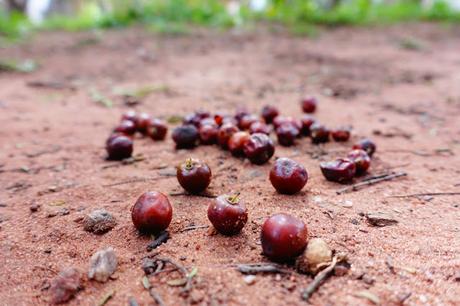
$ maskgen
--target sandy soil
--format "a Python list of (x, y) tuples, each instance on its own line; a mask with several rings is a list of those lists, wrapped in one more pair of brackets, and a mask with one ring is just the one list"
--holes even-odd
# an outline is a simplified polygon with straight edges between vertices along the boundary
[[(107, 246), (114, 246), (120, 262), (115, 279), (103, 284), (85, 280), (85, 287), (68, 305), (96, 305), (106, 293), (116, 290), (108, 305), (126, 305), (129, 297), (135, 297), (141, 306), (154, 303), (140, 282), (144, 274), (140, 265), (150, 238), (138, 235), (130, 221), (130, 208), (139, 195), (150, 189), (168, 193), (181, 191), (175, 178), (169, 175), (177, 163), (190, 156), (206, 160), (215, 175), (209, 191), (216, 194), (239, 190), (247, 203), (250, 219), (242, 233), (236, 237), (210, 236), (206, 228), (180, 231), (190, 225), (208, 225), (206, 210), (210, 199), (191, 196), (169, 196), (174, 208), (170, 240), (155, 251), (198, 270), (191, 298), (180, 297), (178, 288), (167, 286), (166, 279), (177, 278), (179, 274), (167, 274), (150, 280), (168, 305), (301, 305), (300, 292), (312, 279), (304, 275), (257, 275), (255, 284), (247, 285), (231, 264), (265, 261), (259, 242), (260, 227), (266, 217), (277, 212), (287, 212), (302, 218), (308, 225), (311, 237), (323, 237), (335, 250), (348, 252), (352, 267), (346, 276), (330, 278), (311, 298), (312, 305), (368, 305), (371, 301), (358, 295), (364, 289), (379, 297), (381, 305), (460, 305), (460, 196), (436, 196), (396, 198), (390, 196), (429, 192), (458, 192), (460, 181), (460, 29), (418, 24), (378, 29), (341, 29), (324, 31), (317, 39), (296, 37), (262, 30), (252, 33), (201, 33), (185, 37), (161, 37), (138, 30), (116, 31), (99, 36), (91, 33), (45, 33), (24, 44), (0, 49), (0, 58), (35, 58), (42, 68), (30, 74), (0, 73), (0, 119), (4, 126), (0, 131), (0, 305), (44, 305), (48, 303), (48, 283), (63, 268), (72, 266), (87, 274), (90, 255)], [(319, 170), (318, 162), (344, 154), (353, 143), (330, 143), (318, 148), (305, 139), (290, 149), (277, 146), (275, 155), (291, 157), (305, 165), (311, 177), (303, 192), (295, 196), (277, 195), (267, 179), (273, 161), (263, 166), (254, 166), (212, 146), (202, 146), (192, 151), (175, 151), (170, 137), (163, 143), (141, 138), (135, 141), (135, 154), (141, 154), (147, 159), (131, 165), (106, 167), (104, 146), (105, 138), (127, 108), (112, 91), (117, 88), (135, 88), (144, 85), (158, 85), (158, 89), (135, 108), (166, 118), (200, 109), (232, 111), (243, 104), (256, 113), (266, 103), (277, 104), (285, 115), (299, 116), (298, 98), (307, 93), (319, 95), (321, 103), (316, 117), (331, 127), (350, 123), (354, 128), (354, 140), (368, 135), (379, 144), (370, 172), (407, 171), (407, 177), (342, 195), (334, 192), (343, 186), (325, 181)], [(105, 208), (117, 218), (119, 224), (105, 235), (99, 236), (83, 231), (80, 218), (96, 208)], [(369, 225), (363, 215), (375, 211), (389, 213), (399, 220), (398, 224), (379, 228)], [(26, 82), (51, 80), (73, 85), (75, 90), (30, 87)], [(90, 92), (95, 90), (115, 100), (115, 107), (108, 108), (90, 99)], [(106, 185), (140, 178), (145, 180), (110, 187)], [(416, 48), (407, 48), (409, 39), (416, 39)], [(30, 212), (31, 205), (40, 205), (38, 212)], [(70, 212), (61, 216), (64, 208)]]

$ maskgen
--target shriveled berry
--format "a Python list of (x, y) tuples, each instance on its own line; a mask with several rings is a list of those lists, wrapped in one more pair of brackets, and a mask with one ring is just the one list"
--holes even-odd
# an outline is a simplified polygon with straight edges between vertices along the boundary
[(335, 129), (331, 132), (332, 136), (332, 137), (335, 141), (340, 142), (348, 141), (350, 137), (350, 128), (346, 127), (341, 127), (336, 129)]
[(299, 135), (299, 131), (293, 123), (287, 122), (282, 124), (277, 128), (276, 129), (276, 133), (278, 140), (279, 144), (283, 146), (290, 146), (294, 144), (295, 140), (298, 136)]
[(228, 148), (231, 153), (235, 156), (240, 156), (244, 154), (244, 146), (249, 140), (250, 136), (251, 135), (247, 132), (240, 131), (233, 134), (230, 138), (228, 142)]
[(185, 125), (177, 127), (173, 130), (172, 137), (176, 145), (176, 148), (189, 148), (194, 147), (197, 143), (199, 139), (199, 133), (197, 128), (193, 125)]
[(243, 201), (240, 199), (238, 194), (234, 195), (222, 195), (218, 197), (212, 202), (210, 204), (208, 208), (208, 218), (216, 230), (223, 235), (234, 235), (240, 232), (248, 220), (248, 216), (246, 207)]
[(273, 155), (275, 150), (273, 142), (268, 135), (257, 133), (253, 134), (249, 137), (249, 140), (245, 143), (243, 148), (245, 156), (249, 159), (251, 163), (259, 165), (263, 164), (269, 160)]
[(147, 132), (147, 135), (154, 140), (164, 140), (166, 136), (168, 129), (166, 124), (163, 120), (156, 118), (152, 118), (150, 121)]
[(120, 122), (120, 124), (116, 127), (115, 127), (113, 131), (116, 132), (123, 134), (130, 135), (134, 135), (136, 131), (136, 127), (133, 121), (128, 120), (124, 120)]
[(177, 177), (178, 181), (183, 188), (187, 191), (193, 194), (197, 194), (205, 190), (210, 184), (212, 175), (211, 170), (207, 164), (196, 159), (188, 158), (184, 163), (180, 164), (177, 168)]
[(268, 135), (270, 134), (270, 127), (266, 124), (260, 121), (255, 121), (257, 122), (252, 123), (249, 129), (249, 133), (251, 134), (258, 133), (262, 133)]
[(145, 113), (141, 113), (136, 117), (135, 122), (137, 131), (142, 134), (145, 135), (147, 134), (147, 130), (150, 123), (151, 118), (149, 114)]
[(133, 110), (129, 110), (122, 115), (121, 119), (122, 121), (127, 120), (132, 121), (134, 124), (137, 118), (137, 113)]
[(219, 130), (217, 125), (216, 124), (210, 125), (212, 124), (204, 124), (206, 125), (201, 125), (199, 129), (200, 141), (203, 144), (208, 145), (212, 144), (216, 144), (218, 139), (218, 134)]
[(307, 113), (311, 113), (315, 112), (318, 102), (316, 98), (314, 97), (307, 97), (303, 99), (302, 98), (301, 105), (303, 112)]
[(286, 194), (294, 194), (300, 191), (306, 184), (308, 180), (308, 174), (306, 170), (303, 166), (291, 159), (287, 158), (280, 158), (276, 160), (276, 161), (274, 166), (270, 172), (269, 178), (273, 186), (279, 193)]
[(347, 158), (349, 159), (355, 164), (356, 168), (356, 175), (360, 175), (366, 172), (370, 166), (371, 159), (367, 153), (366, 151), (360, 149), (356, 149), (349, 152)]
[(301, 130), (301, 134), (305, 136), (309, 136), (311, 135), (311, 131), (310, 129), (312, 125), (316, 122), (316, 120), (313, 116), (309, 115), (303, 115), (300, 120), (302, 124)]
[(133, 142), (131, 138), (127, 136), (123, 135), (118, 135), (114, 136), (111, 136), (106, 143), (106, 150), (108, 154), (108, 159), (113, 160), (120, 160), (131, 157), (133, 150)]
[(132, 220), (134, 225), (140, 232), (152, 234), (158, 233), (166, 229), (169, 225), (172, 219), (172, 207), (168, 199), (164, 194), (154, 191), (144, 193), (140, 196), (132, 208), (131, 211)]
[(367, 152), (370, 158), (371, 157), (372, 157), (376, 150), (376, 146), (374, 142), (372, 140), (368, 139), (363, 139), (353, 146), (353, 149), (361, 149)]
[(307, 244), (308, 236), (308, 231), (306, 225), (299, 219), (287, 214), (279, 213), (281, 214), (276, 214), (267, 219), (262, 226), (261, 237), (262, 246), (264, 254), (272, 260), (277, 261), (289, 261), (302, 254)]
[(275, 106), (267, 105), (263, 107), (261, 115), (267, 124), (268, 124), (272, 123), (273, 119), (279, 115), (279, 111), (278, 110)]
[(260, 122), (260, 118), (258, 116), (254, 115), (246, 115), (242, 117), (238, 125), (241, 130), (248, 130), (253, 123), (256, 122)]
[(312, 141), (312, 143), (316, 144), (328, 142), (329, 140), (330, 131), (323, 125), (317, 122), (313, 123), (310, 127), (310, 134)]
[(320, 167), (322, 172), (324, 176), (327, 180), (342, 183), (348, 182), (352, 180), (356, 173), (356, 168), (355, 163), (348, 159), (340, 158), (333, 161), (320, 163)]
[(232, 123), (224, 123), (220, 128), (218, 132), (218, 142), (220, 146), (224, 149), (228, 149), (228, 142), (232, 135), (239, 131), (238, 127), (234, 124)]

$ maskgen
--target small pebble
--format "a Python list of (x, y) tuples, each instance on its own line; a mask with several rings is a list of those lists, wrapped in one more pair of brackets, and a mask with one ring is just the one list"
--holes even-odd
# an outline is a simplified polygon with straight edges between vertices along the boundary
[(51, 282), (49, 291), (51, 296), (50, 302), (53, 304), (59, 304), (64, 303), (68, 301), (75, 296), (75, 295), (81, 287), (81, 279), (80, 274), (77, 269), (70, 267), (72, 268), (67, 268), (60, 272)]
[(247, 275), (243, 278), (244, 282), (248, 285), (251, 285), (255, 283), (256, 281), (256, 276), (254, 275)]
[(83, 219), (83, 226), (85, 231), (91, 232), (97, 234), (103, 234), (109, 231), (114, 227), (115, 227), (117, 223), (114, 217), (108, 212), (104, 209), (100, 209), (98, 210), (94, 210)]
[(116, 255), (112, 247), (94, 253), (90, 260), (90, 268), (88, 274), (89, 279), (94, 279), (99, 282), (106, 282), (109, 278), (115, 271), (118, 263)]

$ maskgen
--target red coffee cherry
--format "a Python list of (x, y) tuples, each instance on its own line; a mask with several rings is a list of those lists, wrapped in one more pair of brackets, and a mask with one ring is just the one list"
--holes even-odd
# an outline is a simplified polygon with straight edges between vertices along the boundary
[(200, 123), (203, 119), (211, 117), (211, 115), (209, 112), (200, 110), (193, 113), (186, 115), (183, 120), (183, 125), (193, 125), (198, 128), (200, 125)]
[(106, 143), (106, 150), (108, 154), (108, 159), (113, 160), (120, 160), (125, 159), (131, 157), (133, 150), (133, 142), (131, 138), (127, 136), (123, 135), (119, 135), (115, 134), (115, 135), (110, 136)]
[(316, 98), (314, 97), (307, 97), (303, 99), (302, 98), (301, 104), (302, 110), (306, 113), (311, 113), (315, 112), (318, 102)]
[(282, 124), (276, 128), (276, 133), (278, 140), (279, 144), (283, 146), (290, 146), (294, 144), (295, 143), (295, 139), (299, 136), (299, 131), (297, 127), (292, 123), (291, 122), (287, 122)]
[(265, 221), (262, 227), (261, 236), (262, 247), (264, 254), (272, 260), (277, 261), (289, 261), (302, 254), (307, 244), (308, 234), (306, 225), (300, 220), (290, 215), (281, 213), (274, 215)]
[(248, 220), (248, 216), (246, 207), (243, 201), (239, 197), (239, 193), (234, 195), (222, 195), (215, 199), (208, 207), (208, 218), (218, 232), (224, 235), (234, 235), (240, 232)]
[(172, 137), (176, 145), (176, 148), (190, 148), (195, 147), (199, 139), (199, 133), (197, 128), (193, 125), (185, 125), (177, 127), (173, 130)]
[(218, 139), (218, 134), (219, 130), (217, 125), (215, 124), (211, 125), (211, 124), (200, 125), (199, 131), (200, 139), (201, 143), (207, 145), (216, 144)]
[(279, 115), (279, 111), (278, 110), (275, 106), (267, 105), (265, 106), (264, 106), (262, 110), (261, 115), (265, 122), (268, 124), (272, 123), (273, 119)]
[(358, 143), (353, 146), (353, 149), (361, 149), (367, 152), (369, 156), (371, 158), (376, 150), (376, 146), (374, 142), (372, 140), (368, 139), (363, 139)]
[(332, 137), (335, 141), (340, 142), (344, 142), (349, 140), (350, 136), (350, 128), (346, 127), (341, 127), (332, 131)]
[(228, 149), (228, 142), (232, 135), (239, 131), (238, 127), (235, 124), (231, 123), (224, 123), (220, 128), (218, 132), (218, 142), (220, 146), (224, 149)]
[(131, 211), (132, 220), (134, 225), (140, 232), (144, 233), (153, 234), (158, 233), (166, 229), (169, 225), (172, 219), (172, 207), (167, 197), (163, 194), (152, 190), (151, 192), (147, 192), (140, 196), (132, 208)]
[(308, 180), (308, 174), (305, 168), (301, 165), (293, 160), (286, 158), (280, 158), (276, 160), (276, 161), (274, 166), (270, 172), (269, 178), (273, 186), (279, 193), (284, 194), (294, 194), (300, 191), (306, 184)]
[(367, 153), (363, 150), (359, 149), (355, 149), (348, 153), (347, 159), (348, 158), (349, 159), (355, 164), (356, 168), (356, 175), (361, 175), (365, 173), (368, 169), (370, 166), (371, 159)]
[(137, 118), (137, 113), (133, 110), (129, 110), (122, 115), (121, 119), (122, 121), (127, 120), (132, 121), (134, 124)]
[(151, 119), (150, 115), (146, 113), (141, 113), (136, 117), (135, 122), (136, 128), (138, 132), (144, 135), (148, 134), (147, 133), (147, 130), (149, 126)]
[(316, 144), (328, 142), (329, 140), (330, 131), (323, 125), (317, 122), (316, 122), (310, 126), (310, 131), (311, 135), (312, 143)]
[(195, 194), (201, 193), (203, 191), (208, 187), (211, 181), (211, 177), (212, 175), (211, 170), (207, 164), (202, 162), (198, 160), (189, 158), (184, 163), (180, 164), (177, 168), (177, 177), (178, 181), (183, 188), (190, 193)]
[(235, 132), (230, 138), (228, 142), (228, 147), (230, 152), (235, 156), (240, 156), (244, 154), (244, 146), (248, 141), (250, 137), (250, 134), (246, 132)]
[(249, 133), (252, 134), (256, 133), (260, 133), (268, 135), (270, 134), (270, 127), (266, 124), (262, 122), (258, 121), (257, 121), (253, 123), (252, 123), (249, 129)]
[(116, 127), (114, 128), (113, 132), (119, 133), (132, 136), (133, 135), (134, 135), (136, 131), (136, 127), (133, 121), (128, 120), (124, 120), (120, 122), (120, 124)]
[(253, 123), (261, 121), (259, 117), (255, 115), (244, 115), (239, 122), (238, 127), (242, 130), (248, 130)]
[(245, 156), (249, 159), (251, 163), (259, 165), (263, 164), (269, 160), (273, 155), (275, 150), (273, 142), (268, 135), (257, 133), (250, 136), (248, 141), (244, 144), (243, 148)]
[(155, 118), (152, 118), (147, 129), (147, 134), (151, 139), (156, 140), (164, 140), (166, 136), (168, 129), (166, 124), (163, 120)]
[(339, 159), (333, 161), (320, 163), (320, 167), (322, 172), (324, 176), (327, 180), (342, 183), (348, 182), (352, 180), (356, 173), (356, 168), (355, 163), (348, 159), (339, 158)]
[(301, 134), (305, 136), (310, 136), (311, 134), (310, 128), (316, 121), (316, 120), (313, 116), (309, 115), (303, 115), (300, 120), (301, 120), (302, 125), (301, 130)]

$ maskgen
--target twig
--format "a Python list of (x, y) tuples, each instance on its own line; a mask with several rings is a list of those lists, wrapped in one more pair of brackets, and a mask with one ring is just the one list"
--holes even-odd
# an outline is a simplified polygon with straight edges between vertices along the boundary
[(401, 173), (396, 173), (383, 176), (378, 178), (374, 178), (369, 180), (360, 182), (344, 188), (340, 189), (335, 192), (338, 194), (342, 194), (351, 191), (356, 191), (360, 188), (362, 187), (369, 186), (382, 182), (392, 180), (399, 177), (407, 176), (407, 173), (403, 172), (399, 172)]
[(170, 237), (169, 232), (165, 230), (160, 233), (159, 234), (153, 241), (149, 243), (147, 247), (147, 251), (150, 251), (156, 248), (167, 241)]
[(103, 166), (102, 169), (117, 167), (125, 165), (129, 165), (133, 164), (137, 162), (144, 161), (145, 159), (145, 157), (141, 156), (135, 156), (137, 157), (132, 157), (125, 159), (121, 160), (121, 162), (119, 162)]
[(184, 232), (193, 230), (200, 229), (208, 228), (210, 226), (206, 225), (190, 225), (192, 226), (188, 226), (181, 229), (180, 232)]
[(217, 196), (212, 194), (203, 193), (197, 194), (191, 194), (184, 192), (170, 192), (169, 195), (172, 196), (195, 196), (209, 198), (217, 198)]
[(265, 263), (254, 263), (252, 264), (240, 264), (236, 265), (236, 269), (240, 272), (244, 274), (269, 273), (291, 273), (291, 271), (282, 268), (281, 266), (273, 264)]
[(33, 158), (46, 154), (50, 154), (55, 153), (61, 150), (61, 146), (59, 146), (57, 145), (50, 149), (47, 149), (33, 153), (25, 153), (25, 156), (29, 158)]
[(153, 287), (150, 287), (149, 289), (149, 293), (150, 295), (159, 306), (166, 306), (166, 305), (159, 294), (155, 291)]
[(112, 298), (115, 293), (115, 290), (113, 290), (109, 292), (104, 295), (100, 301), (99, 300), (98, 306), (103, 306)]
[(76, 87), (70, 84), (62, 82), (56, 81), (45, 81), (38, 80), (34, 81), (30, 81), (25, 84), (30, 87), (42, 88), (61, 89), (68, 89), (73, 91), (77, 89)]
[(101, 186), (106, 187), (110, 187), (117, 186), (121, 185), (134, 183), (145, 182), (152, 180), (157, 180), (162, 178), (160, 177), (154, 177), (150, 178), (138, 178), (122, 181), (115, 183), (104, 185)]
[(326, 268), (316, 275), (312, 282), (303, 290), (301, 294), (301, 298), (306, 301), (308, 301), (312, 294), (319, 288), (323, 281), (325, 281), (330, 275), (333, 271), (339, 260), (338, 256), (334, 256), (330, 265)]
[(405, 198), (412, 197), (431, 196), (445, 196), (460, 195), (460, 192), (435, 192), (431, 193), (420, 193), (404, 195), (397, 195), (389, 196), (389, 198)]

